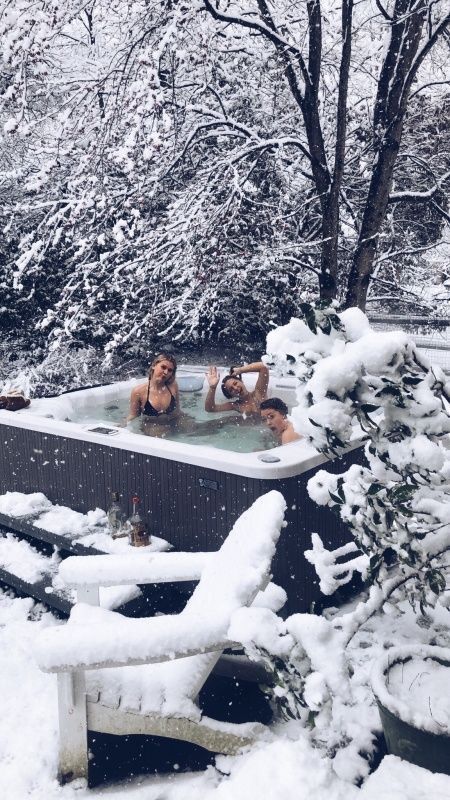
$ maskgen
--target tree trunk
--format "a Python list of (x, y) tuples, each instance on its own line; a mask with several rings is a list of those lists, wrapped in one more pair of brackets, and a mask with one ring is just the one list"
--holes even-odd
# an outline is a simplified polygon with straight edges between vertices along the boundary
[(319, 282), (321, 299), (333, 299), (337, 296), (339, 231), (340, 209), (340, 196), (345, 160), (345, 147), (347, 124), (347, 103), (352, 41), (352, 26), (353, 0), (342, 0), (342, 52), (340, 65), (338, 101), (336, 124), (336, 136), (334, 166), (333, 174), (328, 193), (322, 204), (322, 233), (323, 239), (322, 250), (321, 271)]
[(426, 17), (426, 4), (419, 5), (416, 0), (396, 0), (392, 21), (391, 38), (380, 76), (374, 112), (374, 135), (376, 156), (364, 210), (360, 232), (347, 284), (345, 307), (357, 306), (365, 311), (368, 289), (374, 267), (379, 235), (385, 218), (395, 165), (400, 145), (409, 92), (414, 74), (414, 62), (419, 48), (423, 25)]
[(345, 307), (357, 306), (364, 311), (366, 304), (367, 294), (374, 266), (374, 262), (378, 244), (378, 236), (385, 218), (394, 167), (399, 149), (401, 134), (401, 129), (396, 137), (390, 137), (379, 154), (377, 162), (373, 171), (369, 189), (359, 238), (348, 280)]
[(338, 249), (339, 211), (338, 203), (334, 202), (335, 199), (330, 189), (327, 196), (329, 202), (322, 204), (322, 237), (321, 266), (319, 278), (320, 298), (329, 300), (337, 298)]

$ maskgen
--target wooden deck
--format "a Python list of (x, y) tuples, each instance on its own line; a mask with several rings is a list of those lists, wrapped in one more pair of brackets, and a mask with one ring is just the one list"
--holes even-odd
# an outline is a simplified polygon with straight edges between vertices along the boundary
[[(53, 551), (55, 547), (63, 559), (71, 555), (100, 555), (106, 552), (95, 547), (84, 545), (66, 536), (59, 535), (33, 525), (33, 517), (11, 517), (0, 513), (0, 537), (10, 533), (17, 539), (25, 541), (32, 547), (48, 557), (49, 570), (40, 580), (30, 582), (12, 572), (0, 563), (0, 585), (11, 589), (21, 596), (28, 596), (44, 604), (59, 616), (68, 617), (73, 604), (73, 600), (69, 591), (55, 589), (52, 581), (55, 569), (51, 569)], [(176, 612), (184, 604), (186, 595), (181, 593), (179, 587), (174, 584), (168, 584), (163, 587), (159, 586), (140, 587), (141, 596), (129, 601), (120, 607), (120, 612), (128, 616), (136, 616), (151, 615), (157, 612), (169, 613), (171, 609)]]

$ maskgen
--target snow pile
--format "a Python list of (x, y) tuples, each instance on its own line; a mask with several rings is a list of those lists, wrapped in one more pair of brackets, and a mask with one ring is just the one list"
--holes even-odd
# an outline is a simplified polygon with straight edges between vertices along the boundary
[(6, 494), (0, 496), (0, 513), (13, 517), (21, 517), (32, 516), (43, 513), (51, 508), (52, 504), (42, 492), (27, 494), (16, 492), (6, 492)]
[(329, 759), (321, 757), (305, 739), (300, 738), (295, 741), (282, 738), (254, 749), (246, 757), (233, 760), (218, 758), (218, 767), (231, 772), (214, 793), (214, 800), (284, 800), (359, 800), (359, 789), (336, 777), (333, 773)]
[(446, 775), (430, 772), (393, 756), (386, 756), (380, 766), (369, 778), (361, 790), (358, 800), (429, 800), (433, 798), (441, 800), (450, 800), (450, 779)]
[(49, 564), (52, 564), (53, 572), (57, 567), (57, 560), (52, 562), (49, 558), (44, 556), (32, 547), (26, 542), (14, 538), (12, 534), (9, 533), (0, 538), (0, 566), (4, 569), (16, 575), (24, 581), (31, 583), (35, 583), (42, 579), (44, 575), (49, 572)]
[[(201, 774), (143, 776), (106, 789), (108, 796), (122, 800), (192, 800), (200, 796), (205, 800), (333, 800), (450, 800), (450, 777), (432, 773), (391, 756), (385, 757), (378, 769), (357, 788), (352, 777), (337, 776), (333, 766), (332, 750), (327, 757), (319, 744), (324, 731), (316, 731), (294, 720), (272, 726), (273, 741), (261, 743), (239, 756), (217, 758), (218, 771), (212, 768)], [(54, 676), (40, 672), (31, 656), (35, 641), (42, 629), (57, 624), (50, 614), (29, 618), (33, 605), (31, 600), (10, 599), (0, 593), (0, 678), (3, 689), (0, 723), (1, 795), (6, 800), (16, 800), (27, 797), (39, 800), (98, 800), (105, 795), (105, 787), (89, 790), (81, 784), (59, 787), (56, 780), (58, 741), (56, 690)], [(405, 604), (398, 613), (392, 606), (392, 614), (373, 615), (349, 643), (348, 656), (353, 666), (354, 706), (340, 706), (339, 715), (331, 719), (332, 728), (350, 729), (364, 750), (364, 736), (380, 729), (378, 716), (369, 687), (374, 662), (389, 642), (428, 641), (435, 639), (442, 645), (450, 645), (449, 629), (442, 611), (434, 610), (427, 627), (418, 626), (410, 606)], [(309, 690), (320, 701), (320, 685), (310, 685)], [(333, 669), (333, 651), (329, 650), (329, 670)]]
[(33, 522), (33, 526), (64, 536), (69, 536), (73, 539), (78, 539), (91, 533), (95, 532), (99, 532), (98, 528), (106, 528), (108, 523), (105, 511), (101, 509), (97, 508), (84, 514), (75, 511), (64, 506), (54, 505), (51, 509), (40, 515), (38, 519)]
[(0, 789), (3, 800), (16, 800), (33, 796), (42, 800), (56, 796), (54, 787), (56, 776), (58, 751), (57, 693), (54, 677), (43, 674), (34, 665), (32, 650), (35, 637), (42, 628), (56, 623), (50, 614), (45, 614), (32, 622), (27, 620), (34, 606), (32, 599), (12, 599), (0, 592), (0, 678), (2, 689), (2, 713), (0, 717), (0, 759), (2, 766), (0, 777)]

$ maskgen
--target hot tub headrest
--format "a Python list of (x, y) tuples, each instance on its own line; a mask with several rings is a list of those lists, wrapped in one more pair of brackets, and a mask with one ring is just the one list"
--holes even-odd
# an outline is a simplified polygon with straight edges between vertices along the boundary
[(176, 379), (178, 384), (179, 390), (182, 392), (190, 392), (199, 391), (203, 388), (204, 380), (204, 376), (195, 374), (188, 374), (184, 375), (177, 375)]

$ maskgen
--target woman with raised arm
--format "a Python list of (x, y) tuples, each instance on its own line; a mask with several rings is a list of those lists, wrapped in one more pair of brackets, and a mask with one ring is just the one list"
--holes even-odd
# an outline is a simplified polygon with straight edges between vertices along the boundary
[[(215, 398), (217, 386), (220, 380), (220, 375), (216, 366), (211, 366), (206, 374), (209, 388), (205, 401), (205, 411), (210, 412), (236, 411), (245, 416), (259, 416), (260, 403), (266, 399), (269, 379), (269, 370), (263, 362), (256, 362), (239, 367), (232, 367), (229, 373), (222, 379), (221, 388), (228, 401), (223, 403), (216, 403)], [(249, 391), (242, 380), (240, 375), (254, 372), (258, 373), (256, 384), (253, 391)]]
[(175, 379), (177, 366), (174, 356), (167, 353), (160, 353), (153, 360), (150, 366), (148, 381), (135, 387), (131, 392), (129, 412), (127, 419), (127, 423), (141, 415), (146, 423), (164, 423), (176, 421), (180, 414), (180, 408), (178, 386)]

